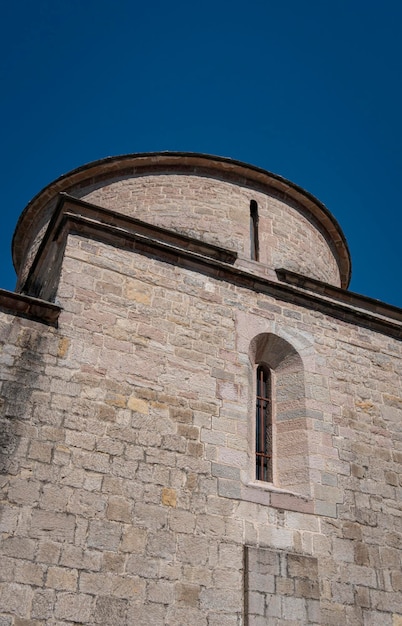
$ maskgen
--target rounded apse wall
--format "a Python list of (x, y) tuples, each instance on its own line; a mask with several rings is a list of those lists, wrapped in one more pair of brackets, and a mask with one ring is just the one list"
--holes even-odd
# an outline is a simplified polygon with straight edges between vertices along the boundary
[(338, 286), (347, 287), (350, 279), (350, 259), (347, 244), (339, 225), (327, 209), (309, 193), (281, 177), (255, 167), (224, 158), (188, 153), (170, 153), (162, 152), (111, 157), (83, 166), (61, 177), (41, 191), (29, 204), (20, 217), (13, 240), (13, 260), (19, 279), (19, 287), (23, 284), (46, 228), (56, 206), (59, 193), (63, 192), (104, 208), (238, 252), (238, 266), (247, 263), (247, 270), (259, 272), (261, 267), (272, 269), (283, 268)]

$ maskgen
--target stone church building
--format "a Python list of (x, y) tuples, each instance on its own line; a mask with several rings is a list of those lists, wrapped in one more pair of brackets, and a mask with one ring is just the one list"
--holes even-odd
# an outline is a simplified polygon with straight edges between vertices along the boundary
[(109, 158), (78, 168), (47, 186), (24, 208), (13, 239), (13, 258), (18, 277), (16, 293), (0, 290), (0, 414), (2, 503), (0, 517), (0, 626), (58, 626), (76, 624), (120, 626), (402, 626), (402, 310), (348, 291), (351, 258), (342, 230), (330, 212), (311, 194), (275, 174), (229, 159), (189, 153), (151, 153)]

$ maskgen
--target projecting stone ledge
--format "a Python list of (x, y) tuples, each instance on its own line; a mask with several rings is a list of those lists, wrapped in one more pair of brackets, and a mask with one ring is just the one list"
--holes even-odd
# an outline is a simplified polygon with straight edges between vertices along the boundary
[(49, 325), (56, 326), (62, 308), (53, 303), (29, 296), (1, 289), (0, 290), (0, 311), (23, 317)]

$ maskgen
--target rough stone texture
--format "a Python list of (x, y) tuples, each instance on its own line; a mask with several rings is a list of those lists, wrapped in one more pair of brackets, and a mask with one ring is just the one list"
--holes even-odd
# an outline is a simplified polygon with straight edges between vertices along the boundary
[[(0, 517), (0, 624), (86, 624), (231, 626), (273, 624), (372, 625), (398, 626), (402, 619), (401, 580), (402, 343), (386, 335), (201, 273), (189, 267), (178, 267), (157, 256), (128, 250), (72, 234), (67, 239), (57, 297), (62, 307), (58, 329), (0, 311), (1, 434), (3, 505)], [(277, 381), (274, 486), (254, 481), (253, 436), (253, 359), (264, 354)], [(201, 210), (199, 190), (194, 189), (193, 217)]]
[(117, 161), (112, 167), (105, 162), (103, 166), (81, 170), (54, 184), (53, 194), (44, 189), (40, 212), (36, 211), (36, 198), (33, 203), (35, 210), (24, 214), (15, 242), (21, 284), (26, 277), (52, 215), (56, 208), (56, 193), (62, 191), (101, 207), (110, 208), (124, 215), (137, 217), (149, 223), (236, 251), (246, 264), (250, 259), (250, 203), (253, 199), (258, 205), (261, 266), (251, 265), (257, 273), (263, 267), (284, 268), (340, 286), (339, 250), (335, 251), (343, 236), (334, 221), (314, 198), (289, 182), (266, 172), (259, 175), (245, 164), (188, 154), (181, 162), (177, 155), (159, 155), (150, 156), (144, 173), (144, 157), (134, 155), (125, 166)]
[[(250, 243), (249, 222), (250, 198), (258, 203), (260, 239), (260, 259), (263, 264), (273, 267), (284, 267), (329, 282), (339, 283), (339, 276), (335, 260), (323, 236), (300, 212), (297, 207), (262, 192), (226, 182), (195, 175), (177, 174), (173, 177), (168, 174), (123, 178), (90, 190), (82, 189), (72, 192), (95, 204), (137, 217), (154, 224), (175, 230), (236, 251), (243, 257), (250, 258)], [(315, 263), (318, 256), (320, 263)]]

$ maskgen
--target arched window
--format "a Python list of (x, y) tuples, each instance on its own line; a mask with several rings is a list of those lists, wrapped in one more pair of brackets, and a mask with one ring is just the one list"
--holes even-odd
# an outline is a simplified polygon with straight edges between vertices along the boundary
[(272, 441), (272, 401), (271, 372), (265, 365), (258, 365), (256, 372), (256, 440), (255, 444), (256, 454), (256, 479), (261, 481), (272, 482), (273, 478), (272, 465), (272, 452), (273, 448)]
[(306, 406), (306, 390), (303, 363), (299, 354), (289, 342), (274, 333), (261, 333), (253, 337), (249, 345), (250, 371), (249, 383), (254, 379), (250, 387), (250, 428), (250, 478), (262, 482), (271, 483), (276, 487), (291, 490), (301, 494), (309, 495), (311, 487), (310, 476)]
[(250, 203), (250, 255), (252, 260), (259, 261), (259, 243), (258, 224), (259, 220), (258, 211), (258, 205), (255, 200), (251, 200)]

